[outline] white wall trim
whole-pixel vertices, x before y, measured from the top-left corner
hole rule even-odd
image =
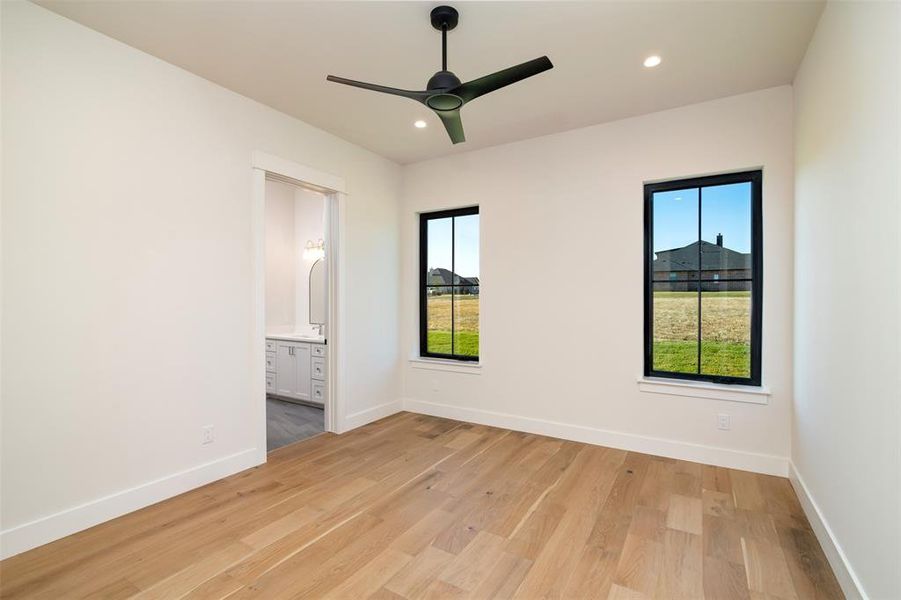
[[[271,173],[279,175],[320,188],[327,191],[346,193],[345,180],[341,177],[328,173],[260,151],[254,151],[252,157],[252,167]]]
[[[347,194],[337,191],[329,194],[326,206],[327,222],[326,238],[331,247],[327,251],[330,260],[326,260],[328,289],[327,339],[332,340],[328,352],[326,420],[327,431],[342,433],[352,428],[347,423],[345,416],[346,406],[345,390],[347,357],[346,350],[346,274],[347,270],[346,253],[346,232]]]
[[[783,457],[702,445],[686,442],[606,430],[490,411],[422,401],[406,398],[403,402],[404,410],[417,413],[437,416],[575,441],[724,467],[785,477],[788,473],[788,459]]]
[[[253,408],[253,420],[252,424],[256,446],[265,448],[267,439],[266,406],[266,346],[265,337],[266,333],[265,284],[265,212],[266,172],[260,169],[253,169],[251,177],[252,184],[251,195],[252,262],[253,268],[252,295],[253,323],[250,342],[250,363],[251,388],[249,400]]]
[[[127,489],[117,492],[0,532],[0,560],[83,530],[239,472],[266,462],[266,449],[251,448]]]
[[[403,410],[403,406],[401,400],[397,400],[378,405],[358,412],[347,415],[344,420],[344,424],[347,430],[353,429],[392,415]]]
[[[409,363],[412,368],[451,372],[463,373],[476,375],[480,375],[482,365],[479,363],[455,360],[447,360],[417,357],[409,358]]]
[[[846,597],[850,599],[868,599],[862,584],[852,567],[840,544],[794,463],[790,461],[789,466],[789,479],[799,499],[803,509]]]
[[[709,399],[767,405],[771,392],[768,388],[738,385],[727,385],[703,382],[689,381],[650,377],[641,377],[637,380],[640,392],[682,396]]]

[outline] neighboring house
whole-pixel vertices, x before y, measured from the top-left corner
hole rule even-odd
[[[427,286],[448,286],[446,287],[429,287],[429,295],[436,295],[451,293],[450,285],[462,286],[457,288],[456,294],[472,294],[477,295],[479,292],[479,277],[466,277],[452,274],[449,270],[442,268],[435,268],[429,270],[427,277]]]
[[[664,282],[655,284],[655,291],[697,291],[698,265],[700,258],[701,285],[702,291],[749,290],[751,284],[747,281],[728,281],[738,279],[749,279],[751,275],[751,254],[738,252],[723,246],[723,236],[719,233],[716,244],[705,241],[695,242],[684,247],[656,252],[653,267],[654,282]]]

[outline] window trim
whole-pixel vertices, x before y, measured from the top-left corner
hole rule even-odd
[[[761,387],[762,332],[763,264],[762,174],[762,169],[644,184],[644,358],[643,373],[645,377],[651,377]],[[652,201],[654,193],[694,188],[699,188],[699,202],[703,202],[701,188],[736,183],[751,183],[751,250],[752,256],[751,269],[751,372],[748,378],[718,375],[707,375],[699,373],[682,373],[653,370],[653,363],[653,210]],[[699,274],[697,281],[699,291],[703,280]],[[700,231],[702,214],[699,210],[698,218]]]
[[[427,339],[427,307],[428,241],[428,221],[433,220],[460,216],[479,215],[479,205],[467,207],[419,213],[419,302],[420,315],[419,334],[419,356],[423,358],[470,362],[478,362],[480,358],[479,354],[474,356],[428,352]],[[451,269],[452,275],[456,275],[453,270],[454,268],[455,232],[452,225],[451,244],[451,252],[452,262]],[[454,328],[453,304],[451,310],[451,338],[453,343]],[[478,285],[481,296],[481,278]],[[478,353],[481,354],[481,346]],[[452,289],[452,299],[454,294]],[[479,341],[481,345],[481,335]]]

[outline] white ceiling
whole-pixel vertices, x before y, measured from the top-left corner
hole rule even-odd
[[[427,79],[440,68],[440,34],[430,26],[428,15],[435,2],[367,2],[115,1],[39,0],[39,4],[121,41],[401,163],[405,163],[556,132],[791,82],[823,8],[822,2],[753,1],[749,2],[455,2],[461,14],[459,27],[449,34],[449,68],[465,81],[547,54],[556,68],[473,101],[462,110],[467,142],[453,147],[438,119],[417,102],[326,82],[327,73],[406,89],[424,89]],[[643,58],[655,52],[663,57],[663,64],[653,70],[642,67]],[[427,129],[415,129],[412,123],[421,117],[429,123]]]

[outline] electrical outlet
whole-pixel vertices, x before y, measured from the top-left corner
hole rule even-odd
[[[214,427],[211,425],[202,427],[202,445],[206,445],[212,443],[214,440]]]
[[[439,392],[439,386],[438,381],[433,379],[431,382],[431,388],[433,393],[435,393]]]
[[[717,414],[717,429],[722,430],[731,430],[731,416],[728,414]]]

